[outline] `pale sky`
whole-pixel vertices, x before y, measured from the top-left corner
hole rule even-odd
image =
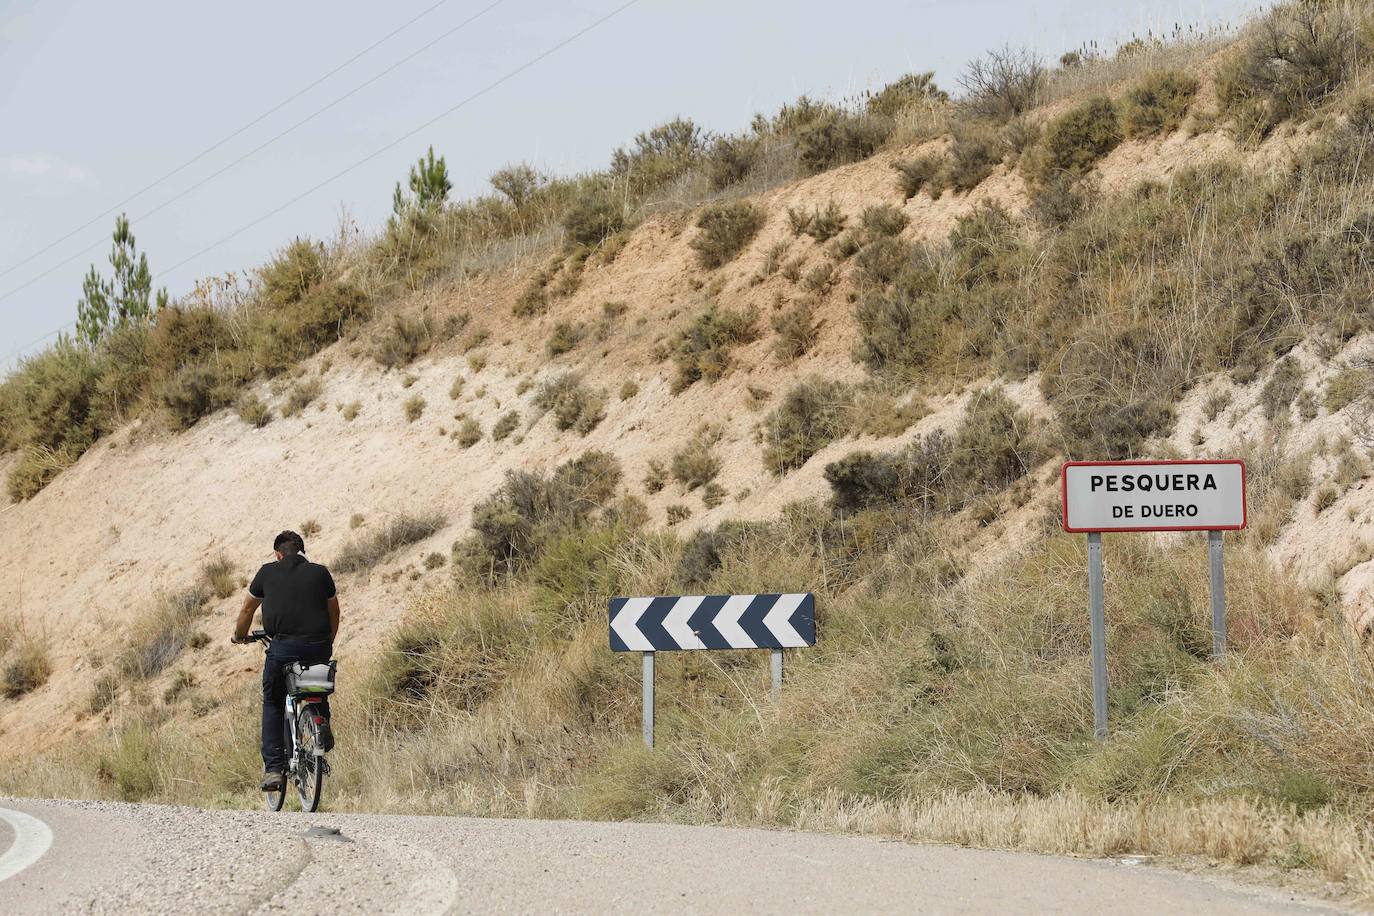
[[[333,236],[343,207],[368,232],[385,221],[394,184],[430,143],[447,158],[456,198],[487,192],[486,176],[503,165],[524,160],[557,174],[604,167],[612,150],[649,126],[680,114],[715,132],[740,131],[757,111],[770,111],[801,94],[836,98],[881,85],[909,71],[935,70],[938,84],[952,90],[966,61],[1000,45],[1029,46],[1050,60],[1090,39],[1110,48],[1135,33],[1170,31],[1175,24],[1236,24],[1262,5],[1254,0],[1039,0],[969,0],[965,2],[642,0],[416,135],[203,255],[191,256],[413,130],[624,4],[625,0],[504,0],[407,62],[397,63],[494,2],[490,0],[397,0],[384,4],[345,0],[243,0],[225,5],[179,0],[0,0],[0,372],[43,336],[73,321],[84,274],[92,262],[107,272],[111,214],[29,261],[29,257],[162,177],[431,7],[419,20],[193,165],[123,206],[156,277],[176,297],[199,277],[254,268],[295,236]],[[184,197],[144,217],[251,150],[393,66],[384,76]]]

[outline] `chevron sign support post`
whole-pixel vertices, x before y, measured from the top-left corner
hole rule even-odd
[[[643,652],[643,723],[645,744],[653,747],[654,654],[659,651],[771,649],[772,693],[775,701],[781,689],[783,649],[809,647],[815,644],[815,599],[812,593],[694,596],[617,597],[609,601],[609,644],[613,652]]]

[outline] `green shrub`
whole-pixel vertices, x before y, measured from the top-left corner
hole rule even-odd
[[[671,462],[672,477],[688,491],[704,486],[714,480],[721,468],[721,462],[714,449],[714,445],[718,438],[718,433],[714,434],[710,430],[703,428],[690,443],[673,454]]]
[[[551,474],[535,471],[509,470],[502,487],[474,507],[472,521],[473,535],[454,544],[454,566],[474,576],[490,580],[510,575],[537,562],[544,548],[565,533],[585,526],[596,512],[609,505],[623,476],[617,459],[606,453],[593,450],[560,466]]]
[[[1199,88],[1199,81],[1190,74],[1172,70],[1149,73],[1135,86],[1127,92],[1122,103],[1121,124],[1125,136],[1129,138],[1148,137],[1163,133],[1171,133],[1180,127]]]
[[[474,419],[470,417],[464,419],[459,429],[454,432],[454,438],[462,448],[466,449],[480,441],[483,435],[481,425]]]
[[[935,84],[932,71],[920,73],[909,73],[888,84],[878,91],[867,96],[865,108],[868,113],[878,116],[892,118],[917,105],[943,105],[949,101],[949,95]]]
[[[372,356],[382,366],[389,369],[408,365],[431,348],[433,339],[428,322],[423,318],[416,318],[395,314],[386,328],[375,340],[372,350]]]
[[[264,303],[271,308],[283,308],[299,302],[316,285],[325,277],[324,245],[311,242],[307,239],[297,238],[283,250],[277,253],[270,262],[257,271],[262,288]]]
[[[688,520],[692,514],[691,510],[688,506],[681,504],[671,504],[666,509],[666,518],[667,524],[671,526],[679,524]]]
[[[1109,98],[1096,97],[1079,104],[1049,123],[1039,144],[1023,162],[1023,168],[1032,183],[1043,183],[1056,173],[1083,174],[1120,143],[1122,135],[1115,107]]]
[[[494,425],[491,432],[491,438],[495,441],[502,441],[517,429],[520,419],[519,411],[511,410],[503,414]]]
[[[160,390],[160,398],[174,426],[180,429],[188,429],[200,419],[234,402],[235,387],[233,379],[226,379],[215,367],[207,365],[188,365],[179,369],[162,383]]]
[[[404,402],[403,409],[403,414],[407,422],[413,422],[421,417],[427,405],[425,399],[419,395],[414,395]]]
[[[958,121],[953,126],[949,158],[927,187],[931,197],[938,199],[946,188],[963,193],[971,191],[990,175],[1003,158],[1002,144],[996,131],[986,123]]]
[[[789,208],[788,212],[789,222],[794,235],[808,234],[818,242],[825,242],[837,235],[844,229],[847,219],[832,198],[823,210],[819,208],[809,213]]]
[[[815,321],[812,303],[803,299],[791,308],[774,316],[771,320],[771,325],[777,336],[773,343],[773,350],[780,362],[789,362],[801,357],[813,347],[819,338],[819,327]]]
[[[357,537],[345,544],[330,566],[336,573],[349,573],[371,569],[396,551],[429,538],[443,527],[447,519],[439,512],[425,512],[415,514],[403,513],[392,518],[381,526],[371,527],[369,533]]]
[[[253,333],[253,360],[257,368],[269,374],[281,372],[342,338],[347,330],[371,316],[371,305],[365,294],[354,284],[336,281],[320,283],[310,288],[292,305],[275,309],[262,316]]]
[[[241,421],[254,428],[262,428],[272,420],[272,410],[255,394],[251,392],[243,392],[236,401],[235,410]]]
[[[546,381],[540,386],[532,401],[538,409],[551,413],[559,430],[573,429],[581,435],[585,435],[597,426],[605,415],[605,399],[603,394],[584,384],[579,373],[567,372]]]
[[[707,176],[713,190],[720,191],[745,180],[757,166],[762,155],[762,139],[757,136],[729,136],[717,138],[711,146],[706,162]]]
[[[590,191],[579,197],[565,214],[563,224],[568,241],[574,245],[595,247],[626,228],[626,222],[621,204],[607,191]]]
[[[641,194],[660,187],[679,177],[692,167],[705,152],[707,139],[698,126],[688,119],[676,118],[636,136],[633,147],[619,149],[613,155],[610,174],[627,180],[634,191]]]
[[[872,289],[881,288],[893,282],[912,260],[917,248],[912,244],[896,238],[883,237],[871,241],[858,252],[856,257],[857,275],[856,279],[860,287]]]
[[[900,209],[887,205],[874,205],[865,209],[861,216],[861,221],[864,228],[875,237],[882,236],[898,236],[908,226],[909,218]]]
[[[1000,204],[984,201],[970,211],[958,217],[949,237],[952,262],[959,282],[966,288],[1013,279],[1017,265],[1016,257],[1019,247],[1015,220]]]
[[[802,466],[816,453],[848,432],[852,391],[842,383],[811,376],[791,388],[780,403],[766,417],[763,428],[764,464],[773,473],[779,475]]]
[[[855,358],[876,372],[895,373],[911,373],[929,368],[940,352],[945,325],[957,316],[963,303],[949,292],[941,279],[938,266],[925,250],[917,249],[917,255],[908,261],[889,289],[873,289],[861,297],[854,309],[860,337],[855,346]]]
[[[768,526],[758,523],[726,521],[713,528],[702,528],[695,532],[684,542],[672,577],[686,589],[700,589],[706,586],[727,557],[740,551],[751,538],[768,536]]]
[[[569,352],[577,346],[586,334],[585,326],[579,322],[561,321],[556,323],[546,343],[546,351],[552,358]]]
[[[904,200],[909,200],[917,195],[921,190],[930,186],[944,164],[939,156],[927,154],[910,161],[893,163],[893,167],[898,173],[898,181]]]
[[[854,452],[826,465],[823,476],[831,488],[833,504],[837,510],[851,513],[898,501],[905,496],[904,470],[899,454],[878,454],[865,450]]]
[[[763,226],[767,216],[759,209],[744,200],[711,205],[702,212],[696,224],[701,232],[689,242],[697,256],[698,264],[707,269],[715,269],[734,259],[749,243]]]
[[[296,383],[288,390],[285,402],[281,408],[281,412],[284,417],[293,417],[299,414],[321,394],[323,389],[322,383],[316,378],[302,380]]]
[[[2,384],[5,395],[0,437],[9,448],[24,449],[21,465],[12,470],[8,483],[10,494],[17,499],[26,499],[38,492],[62,469],[74,462],[95,440],[99,430],[93,408],[98,391],[98,367],[89,351],[63,338],[57,345],[23,361],[15,372]]]
[[[754,311],[731,311],[712,304],[678,334],[673,347],[673,358],[677,368],[677,374],[673,384],[674,393],[680,392],[699,380],[715,381],[728,372],[731,364],[730,351],[736,346],[753,341],[757,335],[756,325],[757,317]]]
[[[961,424],[954,437],[949,472],[958,505],[965,505],[981,494],[1000,490],[1027,474],[1043,457],[1044,451],[1033,421],[1010,401],[1002,389],[994,388],[973,394]]]

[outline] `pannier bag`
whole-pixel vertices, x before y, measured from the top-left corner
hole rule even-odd
[[[317,696],[332,694],[335,688],[337,661],[333,660],[326,664],[304,665],[300,661],[286,665],[286,675],[288,694],[295,696]]]

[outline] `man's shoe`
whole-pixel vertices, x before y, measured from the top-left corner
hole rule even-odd
[[[278,771],[266,771],[260,787],[263,792],[278,792],[283,790],[285,785],[285,774]]]
[[[322,718],[318,728],[318,736],[321,749],[326,753],[332,750],[335,745],[335,740],[330,722],[328,718]]]

